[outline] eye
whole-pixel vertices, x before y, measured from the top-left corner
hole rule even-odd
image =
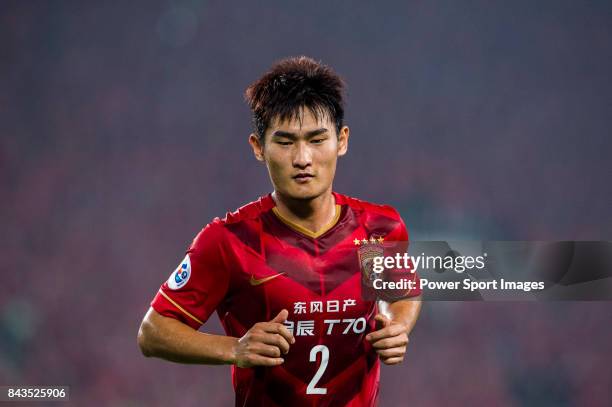
[[[285,146],[291,145],[293,143],[290,141],[277,141],[277,145],[278,144]]]
[[[311,143],[316,144],[323,144],[321,143],[325,141],[325,139],[313,139],[312,138]]]

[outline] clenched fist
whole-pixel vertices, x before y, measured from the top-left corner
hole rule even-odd
[[[260,322],[255,324],[247,331],[245,335],[238,340],[234,350],[235,358],[235,365],[242,368],[257,366],[277,366],[284,362],[282,355],[289,353],[290,344],[295,344],[295,338],[283,324],[288,316],[288,311],[283,308],[278,315],[268,322]]]
[[[382,362],[388,365],[393,365],[401,363],[403,361],[409,339],[407,333],[407,329],[403,324],[392,321],[381,313],[375,316],[375,320],[381,324],[382,328],[366,335],[366,339],[372,344]]]

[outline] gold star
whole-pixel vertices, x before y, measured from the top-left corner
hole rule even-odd
[[[365,244],[369,243],[368,242],[368,240],[364,238],[363,240],[362,238],[362,243]]]
[[[377,240],[379,243],[383,243],[384,242],[384,238],[382,236],[377,239]]]
[[[376,240],[372,235],[369,240],[371,244],[375,244],[376,242]]]
[[[354,239],[354,244],[358,246],[359,244],[360,246],[361,241],[358,239]]]

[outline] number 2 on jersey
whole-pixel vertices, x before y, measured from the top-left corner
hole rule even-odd
[[[327,389],[323,387],[316,387],[317,383],[321,378],[325,371],[328,364],[329,358],[329,350],[327,346],[323,345],[316,345],[311,349],[309,359],[310,362],[316,362],[317,358],[317,355],[320,351],[321,355],[322,353],[321,362],[318,369],[308,385],[306,390],[306,394],[327,394]]]

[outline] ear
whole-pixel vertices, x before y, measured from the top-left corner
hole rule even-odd
[[[252,132],[249,136],[248,141],[252,148],[256,159],[263,162],[264,160],[264,155],[263,146],[260,141],[259,137],[258,137],[253,133]]]
[[[345,155],[348,149],[349,129],[347,126],[343,126],[340,130],[338,137],[338,156],[342,156]]]

